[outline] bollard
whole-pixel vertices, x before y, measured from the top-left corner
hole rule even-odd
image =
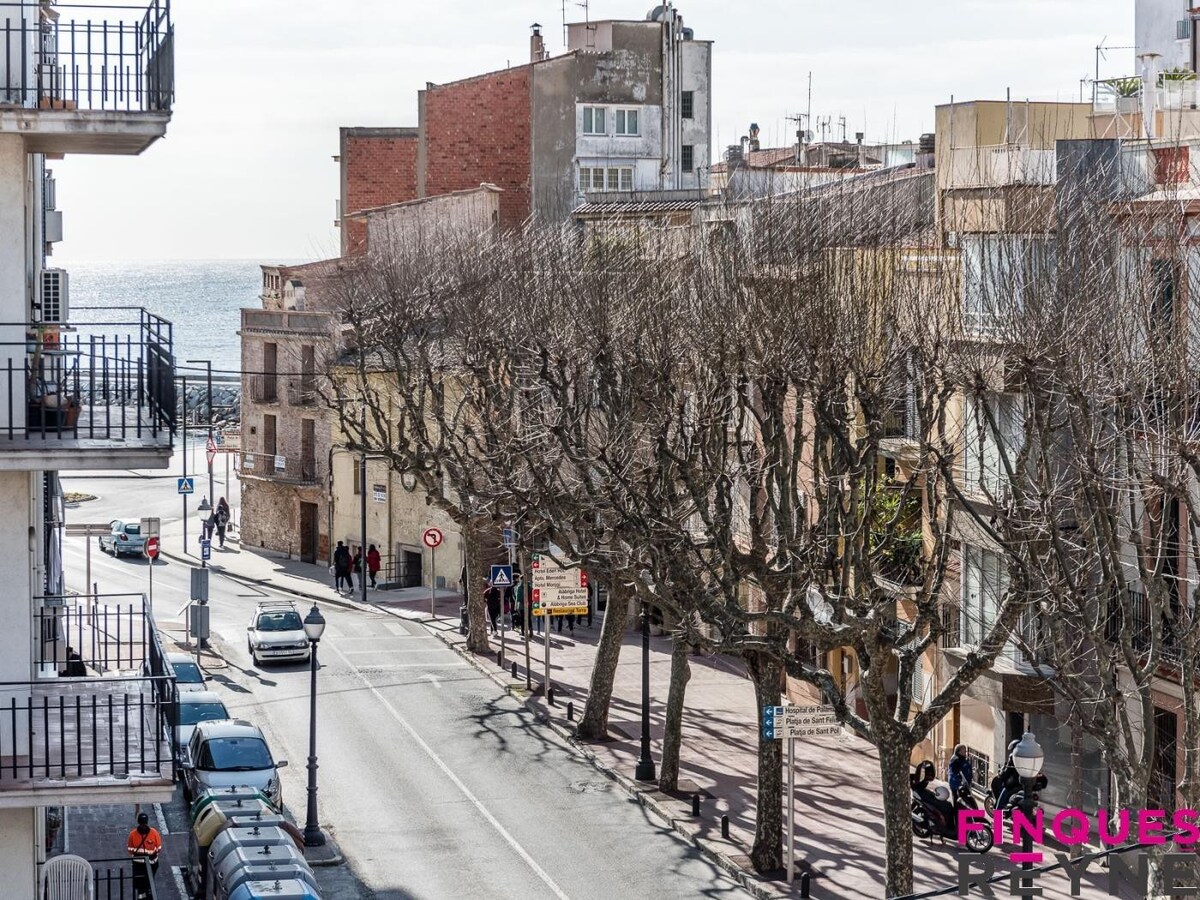
[[[496,660],[498,666],[503,667],[503,651],[499,649],[496,653]]]
[[[574,707],[572,701],[568,701],[566,709],[567,711],[567,717],[568,721],[574,721]]]
[[[723,815],[721,818],[721,834],[724,839],[729,839],[729,819],[728,815]]]
[[[514,660],[511,665],[511,676],[516,679],[517,676],[517,664]]]
[[[554,705],[554,690],[553,686],[550,686],[547,691],[547,700],[550,705]]]
[[[807,872],[802,872],[799,879],[800,885],[800,898],[808,898],[810,895],[810,874]]]
[[[700,817],[700,798],[698,793],[694,793],[692,800],[692,817]]]

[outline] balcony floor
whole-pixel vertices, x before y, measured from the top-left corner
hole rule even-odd
[[[93,469],[162,468],[169,465],[172,449],[172,438],[168,430],[160,426],[157,437],[152,432],[146,412],[131,408],[98,406],[81,410],[76,428],[58,430],[53,426],[13,429],[10,435],[6,425],[0,425],[0,471],[80,468]],[[139,414],[141,419],[141,437],[138,436]]]
[[[166,133],[171,114],[167,112],[82,110],[78,109],[38,109],[0,105],[0,134],[16,134],[24,137],[27,153],[81,153],[101,155],[138,155]]]
[[[161,728],[162,742],[156,741],[155,705],[149,685],[134,681],[48,678],[32,685],[33,727],[31,754],[36,762],[31,772],[29,757],[0,756],[0,807],[30,805],[22,800],[33,794],[40,805],[48,802],[45,795],[88,790],[88,797],[170,793],[173,788],[168,730]],[[11,751],[11,724],[7,720],[0,728],[0,742]],[[43,718],[42,701],[50,703],[50,716]],[[112,698],[113,719],[110,732],[108,698]],[[95,697],[97,713],[93,724],[91,698]],[[82,709],[77,722],[75,706],[77,696]],[[18,709],[17,720],[20,728],[25,710]],[[128,720],[122,715],[127,701],[129,710]],[[60,697],[64,712],[59,715]]]

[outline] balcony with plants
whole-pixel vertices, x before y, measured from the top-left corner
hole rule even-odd
[[[872,500],[873,510],[870,538],[874,571],[877,580],[906,593],[918,588],[924,583],[925,569],[923,551],[924,544],[919,491],[894,483],[889,483],[885,488],[877,490]]]

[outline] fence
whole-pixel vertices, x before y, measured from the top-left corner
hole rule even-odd
[[[320,482],[323,472],[315,457],[287,457],[275,454],[241,452],[240,457],[240,466],[239,473],[242,478],[259,478],[301,485],[314,485]]]
[[[110,858],[90,861],[93,867],[93,900],[137,900],[139,894],[135,888],[135,869],[135,862],[131,859]],[[147,884],[150,900],[159,900],[153,877],[140,883]]]
[[[170,0],[152,0],[139,17],[129,20],[130,6],[57,3],[55,10],[79,9],[87,16],[82,21],[46,14],[41,4],[30,0],[0,2],[0,100],[30,108],[116,112],[145,112],[170,111],[174,97],[173,28],[170,13]]]

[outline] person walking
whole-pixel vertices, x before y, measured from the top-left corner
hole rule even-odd
[[[381,566],[381,555],[374,544],[370,544],[366,557],[367,570],[370,580],[370,587],[374,589],[377,588],[377,576]]]
[[[133,862],[132,870],[133,876],[133,890],[136,898],[151,897],[151,882],[157,873],[160,853],[162,848],[162,837],[158,830],[149,825],[149,816],[144,812],[138,814],[136,827],[130,832],[127,841],[127,851]]]
[[[349,581],[351,591],[353,591],[353,582],[350,574],[351,562],[350,553],[342,541],[338,541],[333,556],[333,565],[335,584],[335,591],[342,592],[343,583]]]
[[[231,517],[231,513],[229,505],[226,499],[221,497],[214,513],[215,524],[220,549],[224,547],[226,533]]]
[[[973,782],[973,765],[968,755],[966,744],[956,744],[948,766],[948,782],[953,795],[957,795],[962,787],[969,788]]]
[[[497,632],[498,620],[501,613],[502,605],[502,595],[499,589],[487,579],[484,595],[487,610],[490,623],[490,630],[494,636]]]
[[[361,546],[355,550],[352,563],[352,568],[353,574],[357,575],[360,580],[364,578],[363,563],[363,550]],[[353,591],[354,587],[353,577],[350,579],[351,583],[350,590]]]

